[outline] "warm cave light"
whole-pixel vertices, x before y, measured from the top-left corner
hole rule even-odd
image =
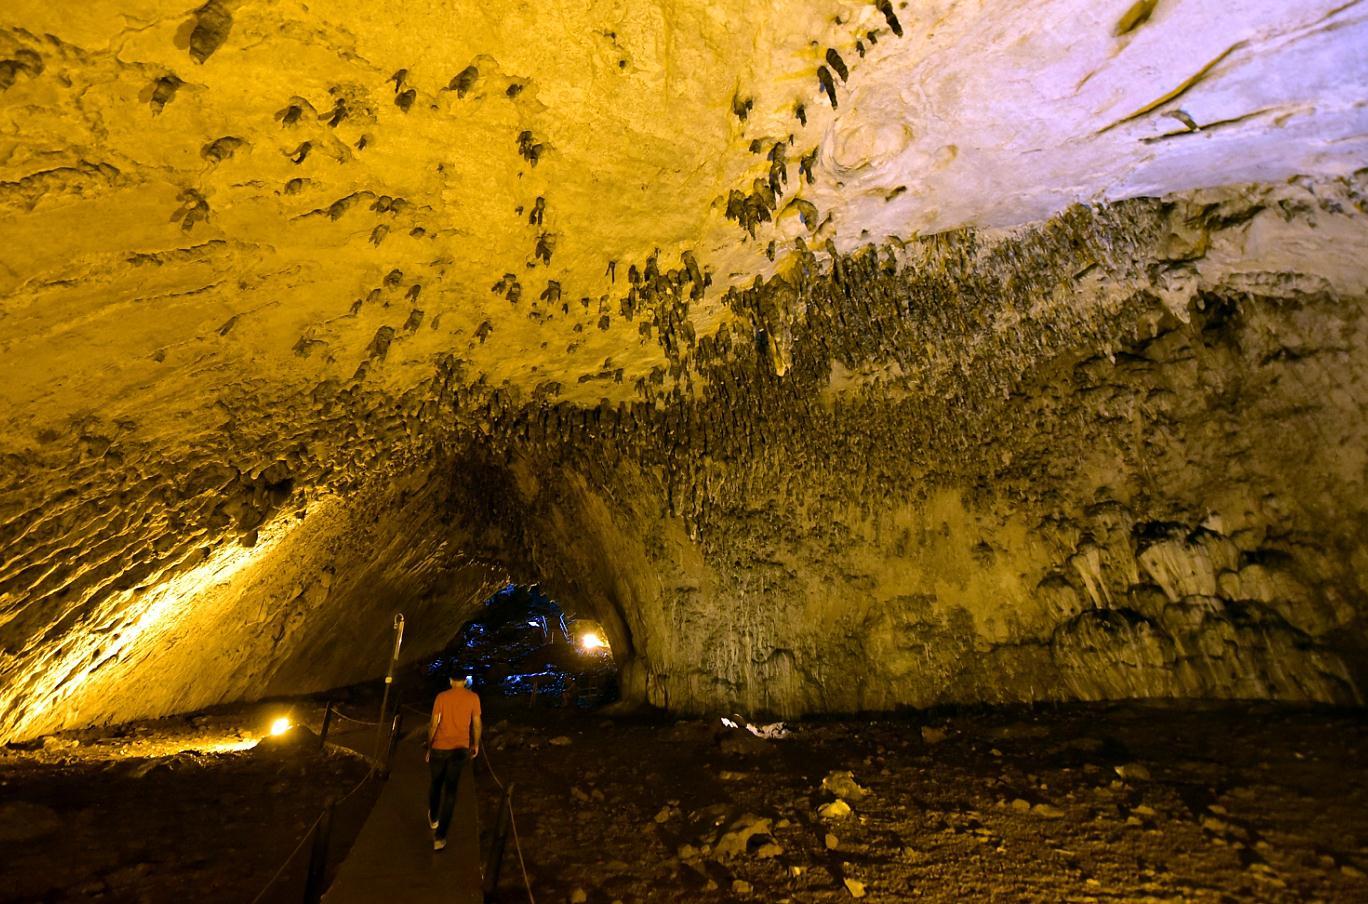
[[[271,735],[278,736],[283,734],[292,728],[292,722],[286,717],[279,717],[272,722],[269,730]]]
[[[587,631],[579,637],[579,645],[584,652],[593,652],[607,648],[607,641],[598,633],[594,631]]]

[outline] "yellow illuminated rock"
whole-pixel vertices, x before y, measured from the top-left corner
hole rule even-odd
[[[0,10],[0,739],[348,683],[383,672],[393,612],[407,615],[406,658],[440,648],[483,595],[506,579],[537,580],[600,623],[630,697],[677,710],[796,714],[950,702],[1179,696],[1361,701],[1365,675],[1365,298],[1368,282],[1364,21],[1350,4],[1254,0],[1220,8],[1201,3],[602,0],[530,3],[210,0],[195,8],[152,0],[13,1]]]

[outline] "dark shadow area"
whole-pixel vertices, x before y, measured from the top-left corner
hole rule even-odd
[[[479,614],[465,623],[447,649],[422,666],[430,697],[444,687],[447,674],[465,674],[471,686],[487,705],[523,705],[588,710],[617,701],[619,694],[618,671],[602,625],[593,620],[576,616],[545,595],[538,586],[509,585],[486,600]]]

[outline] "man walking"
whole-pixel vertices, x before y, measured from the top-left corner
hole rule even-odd
[[[440,851],[446,847],[448,832],[454,811],[461,774],[467,759],[478,756],[482,727],[480,701],[478,695],[465,687],[464,677],[453,674],[449,677],[450,689],[437,695],[433,707],[429,732],[426,759],[430,768],[431,781],[429,790],[428,813],[429,826],[434,830],[433,850]]]

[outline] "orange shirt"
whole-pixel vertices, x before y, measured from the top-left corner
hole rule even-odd
[[[481,714],[480,700],[477,694],[464,687],[456,687],[438,694],[434,702],[432,718],[440,720],[432,745],[433,750],[467,749],[470,745],[473,719]]]

